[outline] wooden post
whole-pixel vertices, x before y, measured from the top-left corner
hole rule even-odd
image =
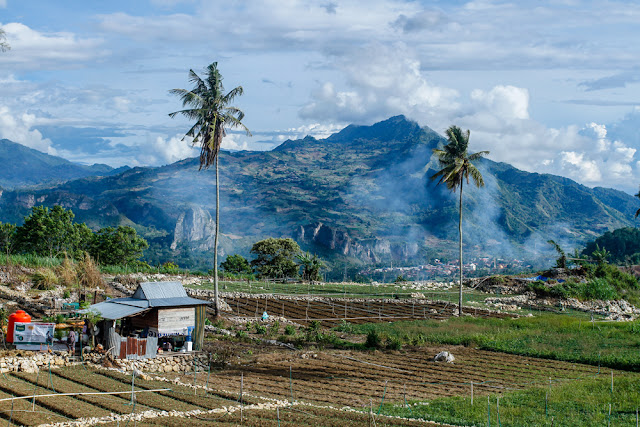
[[[471,406],[473,406],[474,393],[473,388],[473,381],[471,381]]]

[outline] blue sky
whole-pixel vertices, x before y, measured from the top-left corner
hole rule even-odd
[[[178,99],[169,95],[169,88],[188,88],[188,69],[201,72],[208,63],[218,61],[227,90],[242,84],[245,93],[235,104],[246,113],[245,122],[254,136],[231,132],[223,145],[229,149],[269,150],[288,138],[325,137],[350,123],[370,124],[400,113],[441,133],[452,123],[471,130],[471,150],[491,150],[490,159],[508,162],[524,170],[567,176],[589,186],[607,186],[634,193],[640,183],[640,67],[637,60],[640,56],[640,6],[633,2],[603,1],[478,1],[326,0],[316,1],[276,0],[226,2],[187,0],[113,1],[106,2],[30,0],[0,0],[0,22],[12,50],[0,53],[0,136],[81,163],[106,163],[113,166],[166,164],[196,154],[182,136],[189,126],[183,118],[170,119],[167,114],[180,108]]]

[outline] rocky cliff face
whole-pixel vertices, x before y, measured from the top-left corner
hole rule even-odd
[[[386,239],[374,239],[370,241],[360,241],[352,239],[346,231],[334,228],[321,222],[317,222],[304,226],[300,226],[294,234],[294,238],[301,242],[318,245],[333,251],[339,252],[343,255],[357,258],[366,263],[375,263],[380,261],[381,257],[390,257],[405,260],[416,256],[418,252],[418,244],[414,242],[391,242]]]
[[[199,207],[192,207],[183,212],[178,218],[174,230],[173,240],[171,244],[171,249],[175,250],[179,245],[184,243],[189,245],[192,249],[203,250],[208,250],[213,248],[215,235],[215,222],[208,211]]]

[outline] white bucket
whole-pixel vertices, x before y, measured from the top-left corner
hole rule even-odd
[[[192,351],[192,347],[193,343],[191,341],[187,341],[186,343],[185,341],[185,347],[188,352]]]

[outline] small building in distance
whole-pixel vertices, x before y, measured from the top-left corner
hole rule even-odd
[[[194,350],[198,351],[202,349],[206,316],[206,307],[210,302],[189,297],[180,282],[146,282],[140,284],[132,297],[112,299],[92,305],[84,311],[98,314],[97,328],[89,328],[96,336],[96,344],[100,343],[117,358],[126,359],[152,358],[156,356],[159,347],[167,351]]]

